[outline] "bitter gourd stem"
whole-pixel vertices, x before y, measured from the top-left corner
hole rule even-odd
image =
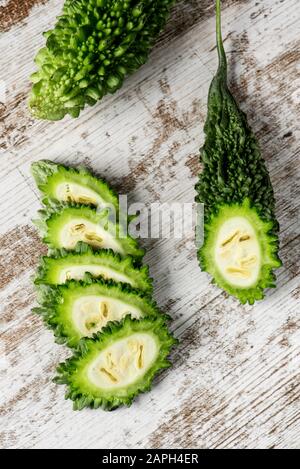
[[[226,56],[223,44],[221,26],[221,0],[216,0],[216,33],[217,47],[219,59],[219,69],[222,73],[225,80],[227,79],[227,63]]]

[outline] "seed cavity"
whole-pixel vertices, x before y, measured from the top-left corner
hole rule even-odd
[[[226,269],[227,271],[227,272],[236,277],[243,278],[248,278],[250,277],[250,273],[248,270],[241,268],[233,266],[231,266]]]
[[[66,273],[66,280],[71,280],[71,273],[72,272],[68,271]]]
[[[75,225],[71,227],[71,234],[74,235],[78,236],[79,235],[83,235],[85,239],[91,243],[92,244],[100,245],[103,243],[103,239],[94,232],[90,231],[87,231],[87,227],[84,223],[80,223]]]
[[[73,234],[77,234],[82,233],[84,232],[86,228],[85,224],[81,223],[82,224],[77,224],[71,227],[71,231]]]
[[[239,238],[239,242],[242,242],[250,240],[250,236],[248,235],[244,235]]]
[[[78,203],[87,204],[96,205],[96,201],[93,199],[87,196],[83,195],[80,196],[79,195],[77,199]]]
[[[107,364],[107,365],[110,370],[118,367],[117,366],[117,365],[114,360],[112,356],[112,353],[110,352],[108,352],[106,356]]]
[[[250,256],[240,260],[240,265],[243,267],[247,267],[253,264],[257,261],[257,257],[253,255],[254,256]]]
[[[110,371],[109,372],[106,368],[102,367],[100,368],[100,372],[104,373],[113,383],[117,383],[118,382],[118,378],[116,378]]]
[[[87,302],[83,304],[81,308],[82,312],[90,316],[86,319],[85,324],[86,329],[90,332],[95,328],[99,329],[99,326],[103,320],[103,316],[99,310],[99,313],[95,312],[96,313],[92,314],[94,306],[92,302]]]
[[[90,331],[98,326],[99,322],[99,317],[95,316],[89,319],[85,322],[85,326],[88,331]]]
[[[69,184],[66,184],[66,201],[70,203],[72,203],[74,201],[71,193]]]
[[[103,302],[101,302],[100,305],[100,314],[105,318],[107,318],[109,313],[109,311],[107,303]]]
[[[145,345],[136,340],[127,340],[127,348],[122,354],[118,353],[114,356],[112,352],[107,352],[105,355],[105,361],[101,368],[97,368],[103,373],[114,383],[120,382],[124,377],[129,376],[134,376],[137,370],[142,370],[145,365]]]
[[[66,199],[66,200],[68,203],[72,203],[75,202],[71,194],[67,194]]]
[[[76,194],[72,194],[71,189],[69,184],[66,184],[66,193],[65,198],[67,202],[72,203],[77,203],[86,204],[97,205],[97,203],[95,199],[86,195],[82,194],[77,196]]]
[[[142,345],[140,345],[139,348],[138,358],[137,362],[137,366],[139,369],[143,368],[144,364],[144,360],[143,355],[144,346]]]
[[[135,340],[129,340],[128,343],[128,347],[129,351],[133,353],[137,353],[138,351],[138,342]]]
[[[235,232],[220,245],[223,247],[227,246],[227,245],[232,243],[237,238],[240,233],[241,232],[237,230],[236,232]]]
[[[123,372],[127,370],[129,366],[130,362],[129,356],[127,354],[123,354],[120,358],[119,364],[120,368],[121,371]]]
[[[85,234],[85,238],[89,241],[99,243],[97,244],[102,244],[103,240],[102,238],[95,233],[93,232],[86,232]]]

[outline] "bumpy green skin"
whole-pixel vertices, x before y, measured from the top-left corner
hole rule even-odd
[[[110,250],[106,250],[94,251],[90,246],[80,241],[76,246],[75,250],[71,252],[64,249],[58,250],[51,256],[42,256],[39,267],[38,266],[35,282],[36,285],[46,284],[51,285],[58,285],[61,271],[76,266],[84,265],[101,266],[111,269],[118,274],[126,275],[131,281],[132,287],[151,294],[152,290],[152,280],[149,276],[149,267],[145,265],[139,268],[134,265],[134,260],[129,256],[124,258]]]
[[[64,5],[62,14],[53,29],[44,34],[47,40],[46,46],[39,51],[35,59],[38,70],[31,77],[33,84],[29,102],[30,109],[36,118],[51,120],[61,120],[67,113],[76,118],[86,104],[93,105],[107,93],[113,93],[122,86],[125,77],[137,69],[146,62],[150,50],[156,37],[166,23],[171,7],[175,0],[150,0],[146,1],[132,0],[66,0]]]
[[[237,297],[243,303],[253,303],[255,299],[263,299],[263,288],[274,287],[274,276],[271,270],[281,265],[278,255],[279,246],[278,235],[279,226],[275,216],[275,203],[272,185],[256,139],[247,122],[246,116],[239,108],[227,85],[227,64],[221,36],[220,15],[220,1],[217,0],[217,42],[219,58],[219,66],[218,71],[210,86],[208,101],[208,114],[204,129],[206,137],[204,146],[201,151],[201,158],[204,168],[196,187],[197,194],[196,201],[204,204],[204,245],[198,250],[198,256],[202,269],[207,271],[214,276],[215,282],[229,293]],[[237,206],[244,207],[246,203],[253,211],[253,217],[260,221],[262,231],[260,236],[261,248],[266,247],[271,259],[261,267],[261,273],[256,285],[249,289],[237,289],[227,284],[216,275],[216,268],[212,267],[213,252],[209,252],[208,246],[212,246],[211,235],[218,216],[222,218],[224,208],[229,218],[230,214],[229,206],[235,212]]]
[[[54,250],[64,248],[59,238],[59,234],[64,225],[68,223],[73,219],[79,217],[103,227],[106,231],[114,237],[124,252],[124,255],[130,255],[140,261],[144,254],[144,250],[139,248],[137,241],[124,232],[123,225],[115,222],[110,219],[110,211],[105,209],[98,211],[91,207],[78,204],[58,204],[49,206],[39,212],[40,218],[33,221],[39,230],[44,242],[49,246],[50,254]]]
[[[150,391],[153,379],[160,370],[170,367],[171,364],[167,358],[172,348],[178,341],[169,333],[163,318],[159,317],[155,319],[147,318],[139,320],[133,320],[128,316],[120,323],[110,322],[102,332],[95,335],[90,339],[83,339],[72,357],[65,362],[60,364],[57,369],[58,376],[53,380],[59,384],[66,384],[67,388],[66,399],[71,399],[73,402],[73,410],[80,410],[87,407],[94,409],[101,408],[109,411],[117,408],[122,405],[130,406],[137,395],[144,392]],[[143,376],[133,383],[125,387],[112,391],[104,390],[97,388],[89,382],[84,371],[97,352],[100,352],[115,341],[125,338],[135,332],[151,333],[159,346],[159,355],[152,365]]]
[[[82,337],[80,333],[73,324],[71,318],[71,310],[73,302],[77,299],[83,296],[95,295],[104,296],[121,301],[127,304],[140,309],[142,313],[143,317],[155,317],[159,316],[163,317],[165,322],[169,318],[168,315],[163,315],[158,308],[156,303],[150,299],[148,295],[125,284],[111,281],[104,281],[100,279],[95,280],[90,275],[86,275],[85,279],[81,281],[70,280],[63,285],[56,286],[40,285],[38,292],[38,301],[42,306],[33,309],[33,312],[41,315],[46,325],[53,330],[57,343],[66,344],[70,347],[76,347]]]
[[[40,160],[32,164],[31,171],[36,183],[37,187],[41,191],[43,199],[43,203],[48,206],[52,201],[64,202],[58,199],[56,190],[58,185],[64,183],[75,183],[91,190],[98,194],[103,201],[103,204],[108,204],[115,208],[117,213],[119,209],[118,196],[110,187],[106,182],[94,176],[84,167],[76,168],[72,168],[46,160]]]

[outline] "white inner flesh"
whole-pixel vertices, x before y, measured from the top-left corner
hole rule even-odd
[[[88,296],[84,296],[74,301],[72,309],[72,319],[74,325],[81,335],[83,337],[90,336],[94,333],[99,331],[110,321],[119,321],[128,314],[137,319],[142,316],[140,309],[125,303],[119,300],[103,296],[90,295]]]
[[[59,184],[56,188],[56,197],[60,200],[68,202],[74,202],[84,204],[102,205],[105,203],[100,196],[93,190],[76,183],[71,182],[67,183],[66,182]]]
[[[83,241],[96,248],[111,249],[123,255],[124,251],[114,237],[105,230],[99,225],[93,223],[85,219],[78,218],[71,221],[63,226],[63,228],[60,233],[60,245],[67,249],[74,249],[78,241]]]
[[[158,355],[158,349],[156,341],[151,335],[144,333],[135,333],[130,336],[115,342],[100,353],[89,366],[87,372],[88,378],[96,387],[104,389],[113,389],[129,385],[144,375]]]
[[[225,221],[221,227],[218,234],[215,250],[215,261],[219,270],[225,279],[230,283],[239,287],[247,287],[256,282],[260,270],[261,258],[260,247],[254,229],[246,218],[242,217],[234,217]]]
[[[111,269],[100,265],[95,265],[87,264],[85,265],[73,265],[63,269],[60,271],[59,276],[58,283],[62,284],[71,279],[78,280],[83,279],[85,273],[88,272],[92,274],[93,276],[97,277],[101,276],[107,279],[112,279],[118,282],[129,283],[130,285],[134,285],[130,278]]]

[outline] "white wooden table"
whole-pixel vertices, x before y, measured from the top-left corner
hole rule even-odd
[[[64,401],[64,388],[51,383],[57,363],[70,354],[65,348],[54,344],[52,335],[30,311],[35,302],[31,278],[43,248],[31,221],[40,205],[29,171],[30,162],[43,158],[69,163],[83,163],[105,177],[123,193],[130,192],[130,201],[192,202],[198,169],[198,149],[202,143],[208,86],[216,67],[213,0],[180,0],[147,65],[127,80],[121,91],[82,113],[77,120],[67,119],[58,123],[36,122],[28,113],[26,102],[29,86],[28,77],[34,69],[33,57],[44,41],[41,32],[50,28],[62,5],[62,0],[1,0],[0,5],[0,78],[6,87],[6,104],[0,104],[0,247],[1,251],[0,300],[1,307],[0,406],[0,447],[9,448],[300,448],[299,259],[299,127],[299,106],[300,12],[298,0],[229,0],[224,2],[223,21],[225,44],[229,59],[232,87],[259,138],[276,193],[278,217],[281,225],[281,255],[284,265],[278,272],[278,288],[268,292],[265,300],[253,306],[242,306],[211,284],[209,277],[198,268],[192,232],[183,240],[144,240],[143,245],[148,249],[146,258],[155,281],[155,295],[159,305],[173,317],[172,329],[182,343],[173,356],[174,366],[158,379],[152,392],[141,396],[132,407],[109,413],[87,410],[73,413],[70,401]]]

